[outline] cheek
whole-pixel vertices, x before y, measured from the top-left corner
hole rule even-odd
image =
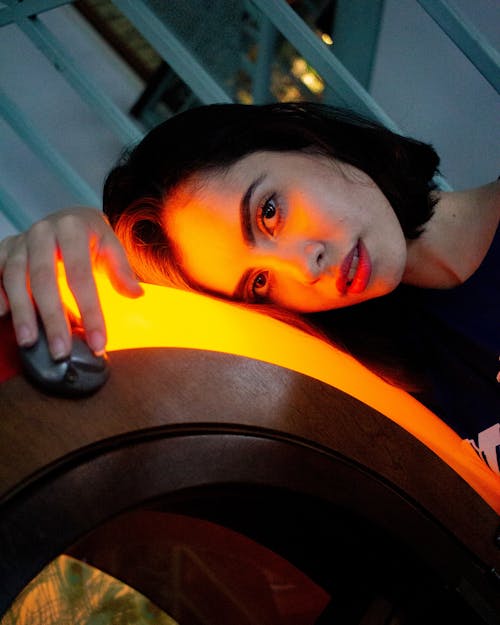
[[[368,221],[366,232],[366,239],[368,246],[371,250],[380,269],[385,269],[397,273],[401,271],[401,266],[405,266],[407,253],[407,243],[401,226],[394,211],[384,196],[378,198],[378,202],[373,204],[374,208]]]
[[[396,229],[390,238],[386,238],[382,240],[380,245],[372,248],[374,250],[373,259],[373,279],[371,284],[373,296],[383,295],[389,292],[398,286],[401,282],[406,267],[407,257],[407,252],[406,241],[400,229]]]
[[[272,299],[273,303],[284,308],[295,312],[302,313],[317,312],[331,309],[335,307],[335,299],[333,284],[330,290],[325,284],[321,287],[318,285],[310,286],[304,285],[293,280],[294,279],[281,278],[276,286],[272,295]]]

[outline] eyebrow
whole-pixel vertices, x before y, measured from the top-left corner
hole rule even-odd
[[[253,247],[255,244],[255,240],[252,227],[251,212],[250,207],[252,195],[256,187],[262,182],[266,174],[262,174],[252,182],[243,196],[240,205],[240,222],[243,239],[248,246]],[[241,285],[241,279],[239,283]]]

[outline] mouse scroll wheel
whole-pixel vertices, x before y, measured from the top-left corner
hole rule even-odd
[[[66,371],[64,377],[64,382],[71,384],[73,384],[77,382],[79,378],[79,374],[77,368],[70,362],[72,361],[68,361],[68,363]]]

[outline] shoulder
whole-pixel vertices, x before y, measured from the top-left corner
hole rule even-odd
[[[414,241],[409,242],[407,268],[403,281],[418,287],[442,289],[453,288],[463,283],[474,274],[486,256],[495,237],[500,221],[500,183],[499,181],[467,191],[440,192],[434,214],[422,235]]]

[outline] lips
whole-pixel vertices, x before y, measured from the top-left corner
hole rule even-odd
[[[341,295],[361,293],[366,289],[371,276],[372,268],[370,256],[361,238],[344,259],[340,267],[339,274],[336,284],[338,290]]]

